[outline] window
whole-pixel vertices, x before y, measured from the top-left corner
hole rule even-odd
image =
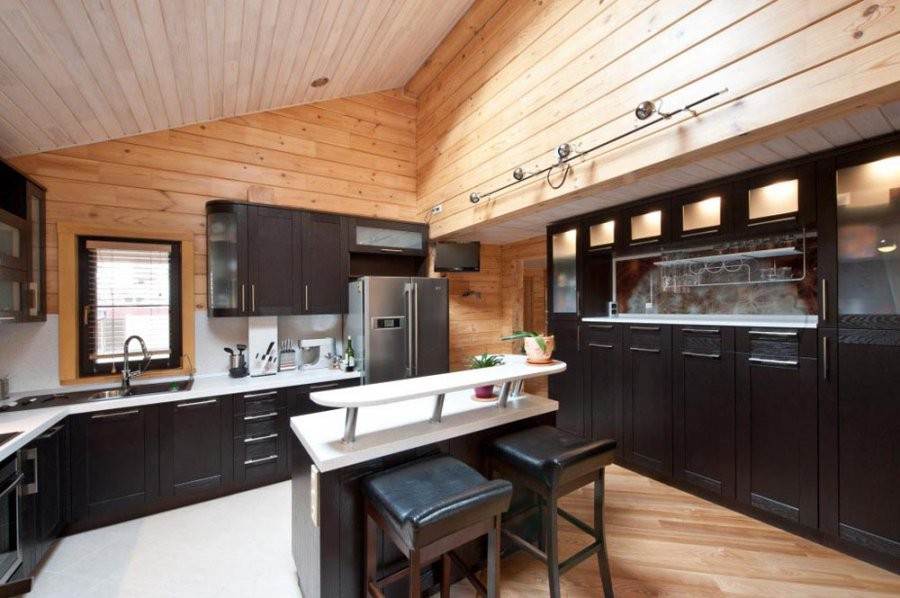
[[[120,372],[123,362],[123,345],[128,336],[137,335],[144,340],[151,355],[150,369],[167,369],[179,367],[182,355],[181,246],[180,242],[119,238],[78,236],[79,350],[79,372],[82,377]],[[129,356],[132,363],[141,363],[142,359],[138,343],[132,343]]]

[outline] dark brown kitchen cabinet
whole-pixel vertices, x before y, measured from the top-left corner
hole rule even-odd
[[[45,190],[5,163],[0,163],[0,322],[45,321],[46,315],[45,261],[46,249],[46,239]]]
[[[618,441],[617,454],[622,455],[622,351],[621,326],[603,323],[588,323],[582,325],[582,350],[583,394],[586,399],[590,430],[589,436],[594,440],[613,439]]]
[[[803,356],[803,333],[812,332],[814,352],[814,331],[803,331],[772,329],[739,329],[738,349],[748,349],[736,355],[737,420],[737,468],[736,487],[738,500],[762,512],[813,528],[818,526],[817,498],[817,359]]]
[[[768,169],[754,176],[742,178],[735,182],[732,209],[734,230],[739,233],[760,234],[783,231],[790,231],[816,224],[816,187],[815,166],[812,162],[784,168]]]
[[[210,497],[225,491],[232,480],[232,397],[221,397],[166,403],[159,406],[160,491],[161,497],[178,499]]]
[[[427,226],[417,223],[358,218],[348,218],[348,248],[350,252],[415,256],[426,256],[428,237]]]
[[[247,227],[248,204],[220,201],[207,202],[207,243],[208,313],[210,317],[243,316],[249,315],[249,309]]]
[[[672,475],[672,381],[671,377],[672,355],[671,325],[644,325],[630,324],[623,327],[623,401],[624,428],[623,435],[624,448],[623,455],[625,460],[666,476]]]
[[[677,480],[723,497],[735,497],[735,434],[734,329],[702,326],[675,326],[673,330],[673,410],[674,476]]]
[[[257,316],[287,315],[300,313],[300,299],[295,292],[294,279],[300,268],[301,257],[300,253],[298,224],[294,218],[294,210],[257,206],[249,206],[247,222],[248,240],[248,313]]]
[[[617,248],[620,253],[635,253],[652,248],[670,240],[671,205],[668,199],[659,199],[622,211],[623,233],[619,237],[619,244]]]
[[[579,351],[579,323],[572,319],[551,319],[548,323],[549,333],[554,336],[555,349],[554,356],[567,364],[567,371],[548,377],[548,397],[559,402],[559,408],[557,415],[557,427],[568,432],[587,438],[590,434],[590,407],[583,395]]]
[[[141,515],[159,498],[159,430],[158,405],[117,409],[73,416],[71,420],[71,486],[72,516],[78,527],[92,527]]]
[[[242,394],[234,397],[234,417],[233,462],[234,480],[237,487],[250,487],[285,479],[288,475],[288,454],[290,430],[287,411],[289,388]]]
[[[26,185],[27,214],[29,227],[28,268],[27,285],[25,289],[25,307],[23,319],[27,321],[46,321],[46,315],[46,221],[45,190],[29,180]]]
[[[547,298],[548,314],[551,319],[576,318],[581,314],[580,302],[578,249],[580,229],[575,223],[547,228],[547,275],[548,289]]]
[[[711,186],[706,186],[675,196],[671,202],[672,241],[718,240],[732,231],[731,210],[733,203],[730,184],[716,184]]]
[[[300,273],[294,277],[295,285],[294,295],[299,297],[301,314],[340,314],[346,312],[348,274],[347,270],[346,249],[344,241],[342,218],[338,215],[307,212],[295,213],[295,234],[299,234]]]

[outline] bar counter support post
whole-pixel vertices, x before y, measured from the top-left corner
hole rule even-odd
[[[444,402],[445,397],[445,393],[441,393],[436,396],[436,400],[431,420],[434,423],[440,423],[442,419],[442,413]]]
[[[343,442],[347,444],[352,444],[356,439],[356,427],[358,411],[358,407],[348,407],[346,411],[344,436],[343,437]]]
[[[499,408],[506,408],[512,385],[512,381],[508,380],[502,383],[498,403]]]

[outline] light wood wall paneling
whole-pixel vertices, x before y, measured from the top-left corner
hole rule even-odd
[[[756,140],[763,141],[798,130],[823,119],[841,117],[859,105],[896,100],[900,66],[894,58],[900,51],[900,15],[896,1],[875,3],[846,0],[755,1],[736,3],[719,0],[678,2],[663,0],[650,4],[618,1],[603,3],[575,3],[565,12],[559,3],[544,4],[531,19],[502,18],[512,4],[526,12],[529,8],[507,0],[462,47],[458,31],[448,37],[447,49],[437,48],[433,60],[411,82],[410,92],[419,93],[420,107],[417,131],[420,214],[441,202],[445,210],[432,219],[435,236],[457,233],[497,217],[527,213],[553,199],[575,200],[668,168],[703,160]],[[554,192],[542,182],[518,186],[475,207],[468,202],[468,193],[509,182],[514,167],[549,164],[554,146],[566,140],[587,147],[634,127],[633,106],[645,99],[665,98],[664,108],[673,108],[725,87],[731,91],[701,107],[699,119],[677,119],[626,140],[578,164],[563,189]],[[501,44],[511,28],[522,35],[514,44]],[[747,156],[755,165],[766,159],[763,153]],[[479,1],[469,12],[489,11]]]
[[[55,233],[58,223],[109,225],[121,230],[168,230],[191,235],[194,240],[195,307],[205,309],[206,269],[205,206],[209,200],[222,198],[375,217],[417,221],[414,159],[401,159],[390,148],[413,152],[416,101],[401,91],[392,93],[380,93],[334,102],[327,101],[282,114],[268,112],[203,124],[15,158],[12,163],[47,187],[47,271],[48,307],[51,313],[58,312],[58,251]],[[499,304],[499,286],[490,293]],[[404,125],[394,128],[383,124],[387,122]]]

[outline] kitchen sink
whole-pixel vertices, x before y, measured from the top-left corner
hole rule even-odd
[[[66,404],[111,400],[150,394],[158,394],[191,390],[193,383],[193,379],[160,382],[132,385],[128,391],[123,394],[119,385],[106,388],[83,391],[76,391],[51,395],[26,397],[13,401],[7,402],[0,407],[0,412],[56,406]]]

